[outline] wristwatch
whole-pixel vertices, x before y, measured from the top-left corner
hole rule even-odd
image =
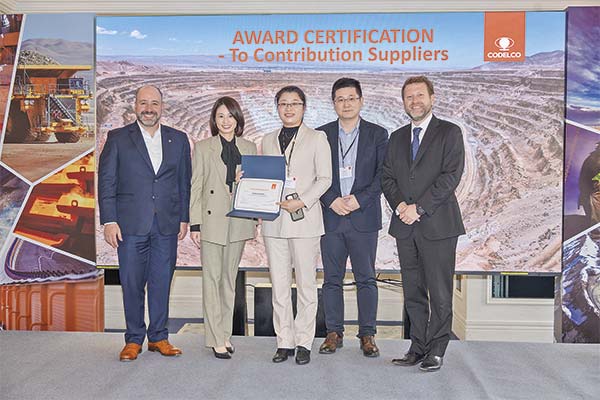
[[[424,216],[422,215],[426,214],[425,208],[424,210],[419,204],[416,204],[416,210],[419,215],[420,216]]]
[[[201,225],[199,224],[195,224],[190,226],[190,232],[201,232]]]

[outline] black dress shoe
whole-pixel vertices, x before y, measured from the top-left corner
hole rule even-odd
[[[295,349],[278,348],[275,354],[271,360],[275,363],[279,363],[287,360],[289,356],[293,356],[295,352]]]
[[[216,351],[214,347],[212,349],[215,357],[219,359],[231,359],[231,354],[228,352],[221,353]]]
[[[231,346],[226,346],[226,349],[229,354],[233,354],[235,352],[235,348],[232,344]]]
[[[424,360],[422,362],[419,368],[421,371],[430,372],[436,371],[440,369],[442,367],[443,363],[443,357],[439,356],[435,356],[430,354],[426,356]]]
[[[297,346],[296,349],[296,356],[295,360],[297,364],[301,365],[308,364],[310,361],[310,350],[309,350],[302,346]]]
[[[403,366],[413,366],[417,364],[422,361],[425,357],[424,355],[409,351],[401,358],[396,359],[392,359],[392,363],[396,365]]]

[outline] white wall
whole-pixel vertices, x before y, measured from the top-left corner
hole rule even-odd
[[[462,291],[454,290],[454,307],[453,332],[462,340],[518,341],[539,342],[554,342],[554,299],[500,299],[491,297],[491,277],[485,276],[462,276]]]

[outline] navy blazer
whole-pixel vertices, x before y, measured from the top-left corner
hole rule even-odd
[[[451,122],[439,119],[433,116],[421,143],[414,162],[411,157],[411,144],[412,136],[410,123],[391,134],[389,145],[383,168],[382,181],[383,192],[390,206],[394,211],[403,200],[408,205],[416,203],[424,209],[426,214],[420,217],[420,221],[410,225],[405,224],[396,215],[391,218],[389,233],[398,240],[408,238],[414,229],[419,229],[428,240],[439,240],[462,235],[465,231],[459,206],[455,194],[455,190],[460,182],[464,167],[465,157],[463,138],[460,128]]]
[[[381,229],[382,225],[381,198],[381,177],[383,161],[385,156],[388,139],[387,131],[383,127],[361,119],[359,129],[357,156],[355,168],[355,179],[350,193],[354,195],[360,205],[359,209],[353,212],[347,217],[336,214],[330,207],[331,203],[337,198],[342,196],[340,187],[339,168],[339,120],[334,121],[320,127],[317,129],[325,131],[330,145],[332,158],[332,185],[321,198],[325,228],[326,233],[335,230],[342,218],[349,218],[354,228],[360,232],[372,232]]]
[[[135,122],[129,125],[108,132],[107,139],[99,159],[98,182],[98,194],[101,224],[108,222],[117,222],[123,235],[144,235],[150,233],[155,213],[161,234],[165,235],[178,234],[181,222],[189,222],[189,211],[191,176],[191,158],[189,141],[186,134],[170,127],[161,124],[161,133],[163,157],[159,172],[155,174],[139,125]]]

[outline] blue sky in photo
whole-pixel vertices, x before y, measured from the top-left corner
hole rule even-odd
[[[93,27],[95,14],[86,13],[68,14],[27,14],[24,27],[23,36],[23,40],[32,39],[60,39],[90,43],[94,43],[94,31]]]
[[[566,117],[591,126],[600,126],[600,59],[598,51],[598,44],[600,40],[600,7],[576,7],[569,9],[568,18],[568,41],[567,64],[567,102],[569,107]]]

